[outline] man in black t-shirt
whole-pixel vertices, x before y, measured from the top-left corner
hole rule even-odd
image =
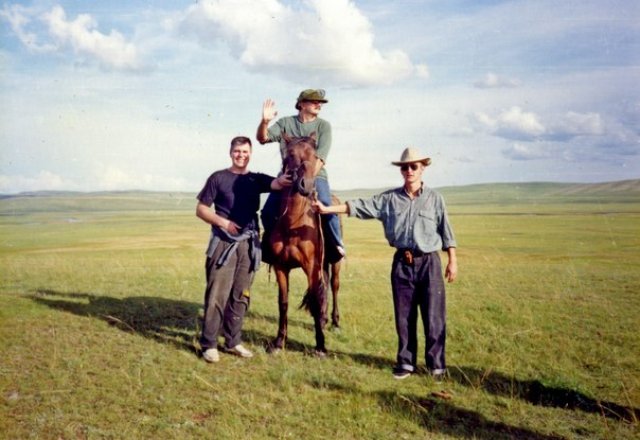
[[[208,179],[197,197],[196,216],[212,226],[205,267],[207,283],[204,296],[204,319],[200,342],[204,359],[209,362],[217,362],[219,357],[217,340],[221,330],[225,340],[224,351],[243,357],[253,357],[252,353],[242,345],[241,336],[243,317],[249,306],[250,295],[249,290],[261,260],[257,211],[260,203],[260,194],[291,185],[291,181],[283,174],[277,178],[247,170],[253,148],[248,137],[237,137],[232,140],[230,149],[231,167],[214,172]]]

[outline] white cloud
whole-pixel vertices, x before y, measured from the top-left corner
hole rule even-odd
[[[546,141],[572,143],[579,142],[584,146],[589,146],[595,148],[599,146],[607,147],[612,151],[617,151],[623,154],[637,154],[638,148],[638,135],[614,120],[606,122],[601,114],[593,112],[579,112],[569,111],[564,114],[558,115],[551,113],[547,114],[543,121],[536,113],[523,111],[520,107],[514,106],[494,117],[486,113],[479,112],[474,115],[475,120],[483,130],[495,136],[511,140],[528,141]],[[520,150],[515,149],[516,155],[520,154]]]
[[[0,175],[0,194],[13,194],[22,192],[43,191],[105,191],[129,189],[156,191],[195,191],[197,186],[183,178],[170,177],[163,175],[156,175],[148,173],[140,173],[134,170],[129,171],[113,166],[103,166],[99,165],[93,170],[90,178],[91,184],[87,186],[89,176],[76,176],[77,179],[66,178],[50,171],[41,171],[34,176],[16,175]]]
[[[509,78],[495,74],[496,73],[489,72],[481,79],[475,82],[474,86],[478,88],[514,88],[520,86],[520,81],[516,79]]]
[[[605,132],[605,126],[602,117],[596,113],[587,113],[567,112],[551,129],[552,135],[562,138],[571,138],[577,136],[594,136],[603,135]]]
[[[8,22],[11,28],[23,45],[33,52],[46,52],[56,50],[56,46],[52,44],[41,44],[36,33],[26,28],[33,22],[32,17],[37,16],[37,11],[32,8],[28,8],[21,5],[5,5],[0,12],[0,17]]]
[[[90,14],[80,14],[73,20],[67,19],[64,9],[58,5],[54,6],[49,12],[42,13],[34,8],[28,8],[18,5],[5,6],[0,13],[0,17],[8,21],[13,31],[19,39],[28,49],[38,52],[44,52],[63,51],[69,48],[77,54],[99,62],[105,68],[120,70],[139,70],[144,68],[139,52],[134,44],[127,41],[120,32],[113,30],[107,35],[96,30],[98,23]],[[47,27],[46,31],[36,24],[42,23]],[[41,43],[45,38],[51,40],[45,43]]]
[[[0,175],[0,193],[12,193],[43,190],[65,190],[76,189],[76,185],[70,180],[49,171],[40,171],[38,174],[32,177],[21,175]]]
[[[502,150],[502,154],[507,158],[514,160],[533,160],[546,159],[552,156],[549,150],[538,145],[525,145],[517,143]]]
[[[531,140],[539,137],[545,134],[546,130],[543,124],[539,121],[539,117],[535,113],[523,111],[519,106],[514,106],[503,112],[494,118],[484,113],[480,113],[476,114],[476,120],[479,122],[492,133],[498,136],[510,139],[525,140]]]
[[[107,35],[95,30],[97,23],[89,14],[79,14],[75,20],[67,20],[64,10],[59,6],[55,6],[50,12],[43,15],[43,20],[48,24],[50,33],[62,46],[67,45],[71,46],[76,53],[91,56],[100,61],[104,66],[116,69],[139,70],[142,66],[136,47],[131,43],[127,42],[120,32],[113,30]]]
[[[375,47],[373,27],[369,21],[352,2],[345,0],[306,0],[300,9],[296,10],[276,0],[209,0],[200,2],[189,7],[179,27],[184,32],[196,34],[204,45],[213,46],[216,41],[223,41],[229,44],[234,55],[246,66],[255,71],[275,73],[287,79],[294,77],[309,82],[321,82],[325,84],[354,85],[359,86],[379,84],[391,84],[411,76],[423,78],[429,74],[426,65],[414,65],[405,52],[396,49],[383,52]]]
[[[119,190],[123,188],[146,190],[165,191],[188,190],[193,190],[193,186],[188,183],[185,179],[179,178],[172,178],[146,173],[128,172],[120,168],[112,166],[102,167],[102,168],[96,172],[96,188],[100,190]]]

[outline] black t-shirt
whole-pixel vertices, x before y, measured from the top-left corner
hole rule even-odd
[[[250,172],[246,174],[237,174],[225,169],[214,172],[208,179],[197,197],[200,202],[209,206],[214,205],[217,214],[234,222],[243,229],[253,222],[253,230],[258,228],[257,212],[260,205],[260,194],[271,191],[270,185],[274,177],[265,174]]]

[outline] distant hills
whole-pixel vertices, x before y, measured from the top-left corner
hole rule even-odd
[[[448,205],[461,204],[505,203],[532,202],[556,203],[588,201],[619,202],[640,202],[640,179],[598,183],[567,183],[545,182],[507,183],[491,183],[441,187],[436,189],[445,196]],[[343,200],[361,197],[368,197],[383,191],[385,189],[359,189],[347,191],[336,191],[337,195]]]
[[[465,205],[542,203],[546,204],[577,203],[640,203],[640,179],[598,183],[565,183],[543,182],[513,183],[495,183],[452,186],[437,188],[445,197],[448,206]],[[186,192],[116,191],[110,192],[87,192],[40,191],[8,195],[0,195],[0,215],[7,215],[38,212],[133,211],[177,211],[194,210],[196,203],[196,193]],[[388,188],[358,189],[335,192],[342,201],[363,197],[369,197]]]

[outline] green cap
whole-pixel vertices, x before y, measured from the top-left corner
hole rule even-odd
[[[303,101],[318,101],[324,103],[328,103],[328,101],[325,97],[325,90],[321,89],[306,89],[300,93],[297,99],[296,105],[296,109],[300,110],[298,104]]]

